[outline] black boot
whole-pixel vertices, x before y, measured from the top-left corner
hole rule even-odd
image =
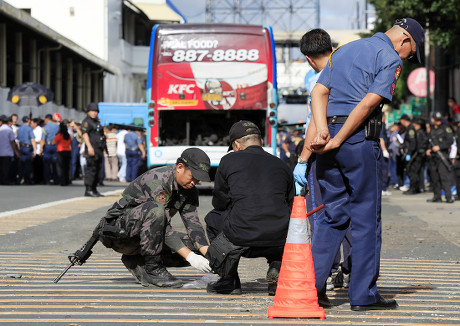
[[[122,261],[124,265],[131,273],[134,276],[138,283],[142,284],[143,286],[148,287],[149,285],[147,278],[148,278],[147,274],[145,270],[145,264],[144,257],[140,255],[122,255],[121,261]]]
[[[210,283],[207,286],[207,292],[209,293],[222,294],[241,295],[242,294],[241,287],[240,279],[239,279],[238,275],[234,276],[223,276],[220,280],[216,282]]]
[[[86,186],[86,190],[85,191],[84,196],[91,197],[97,197],[97,196],[93,191],[90,186]]]
[[[268,295],[273,296],[275,295],[276,291],[278,278],[281,266],[281,261],[274,261],[270,263],[266,278],[268,285]]]
[[[105,196],[100,193],[98,191],[96,187],[92,187],[92,191],[96,196],[97,197],[103,197]]]
[[[145,261],[146,281],[151,284],[161,287],[182,287],[183,285],[182,281],[176,278],[167,271],[163,264],[162,260],[160,256],[145,256]]]

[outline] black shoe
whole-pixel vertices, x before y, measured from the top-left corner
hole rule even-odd
[[[181,256],[177,253],[174,253],[169,250],[163,250],[160,255],[161,255],[162,260],[165,267],[185,267],[190,266],[190,263],[189,263]]]
[[[145,280],[150,284],[155,285],[159,287],[172,287],[177,288],[183,286],[183,282],[172,275],[167,271],[163,264],[160,256],[145,256],[145,267],[146,275]]]
[[[446,198],[446,203],[454,203],[454,199],[450,198]]]
[[[98,197],[97,194],[96,194],[91,190],[86,190],[84,194],[84,196],[91,197]]]
[[[425,200],[428,202],[434,202],[432,203],[438,202],[442,202],[442,199],[440,198],[433,198]]]
[[[385,299],[381,296],[378,301],[375,303],[367,305],[351,305],[351,310],[354,311],[358,311],[377,310],[382,310],[397,309],[398,307],[396,300],[392,299]]]
[[[460,196],[458,195],[456,195],[455,198],[456,201],[460,201]],[[460,191],[460,190],[459,189],[459,191]]]
[[[242,293],[240,280],[238,276],[223,276],[219,281],[210,283],[208,284],[206,289],[208,293],[220,294],[241,295]]]
[[[268,295],[270,296],[274,296],[276,292],[277,287],[277,283],[281,266],[281,261],[274,261],[270,263],[266,278],[268,285]]]
[[[96,196],[97,197],[103,197],[105,196],[101,194],[101,192],[100,194],[96,188],[93,188],[92,191]]]
[[[324,308],[328,308],[332,307],[332,304],[326,294],[319,294],[318,292],[318,302],[319,306],[320,306]]]
[[[421,191],[413,190],[409,190],[402,193],[405,195],[413,195],[421,193],[419,192]]]

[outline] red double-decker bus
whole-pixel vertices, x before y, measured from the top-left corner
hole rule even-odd
[[[157,25],[153,28],[150,49],[147,88],[148,116],[147,144],[148,148],[148,166],[155,166],[174,163],[181,151],[188,147],[193,146],[203,149],[210,157],[212,166],[217,166],[222,156],[226,154],[229,145],[228,132],[232,124],[240,120],[250,120],[259,126],[263,135],[265,149],[275,155],[276,149],[277,108],[276,58],[272,29],[266,26],[223,24],[176,24],[174,25]]]

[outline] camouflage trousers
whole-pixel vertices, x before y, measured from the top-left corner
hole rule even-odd
[[[117,252],[127,255],[135,255],[140,254],[144,256],[152,256],[160,254],[164,250],[171,250],[165,244],[165,234],[168,223],[165,211],[165,207],[161,203],[153,202],[148,202],[131,209],[126,209],[124,213],[120,217],[110,220],[102,221],[103,226],[100,233],[100,240],[106,248],[111,248]],[[189,247],[191,250],[195,250],[192,243],[187,234],[180,233],[181,239],[185,246]]]

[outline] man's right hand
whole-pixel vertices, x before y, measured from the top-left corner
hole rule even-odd
[[[95,156],[95,152],[93,147],[88,147],[88,155],[91,156]]]
[[[301,185],[301,186],[305,186],[309,183],[308,182],[306,175],[307,167],[308,163],[297,163],[297,164],[294,169],[293,173],[295,182]]]

